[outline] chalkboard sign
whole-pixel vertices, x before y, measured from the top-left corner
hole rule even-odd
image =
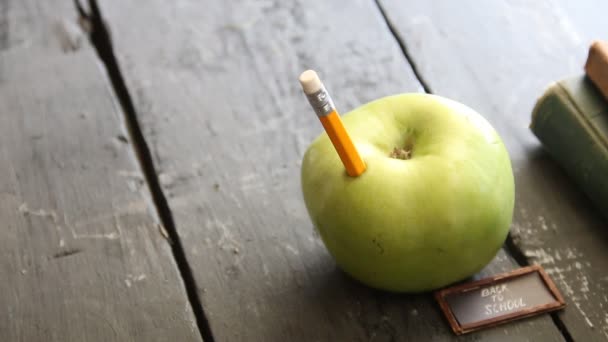
[[[556,286],[540,266],[534,265],[503,274],[437,291],[435,295],[454,332],[459,335],[480,329],[545,312],[556,310],[564,307],[565,303]]]

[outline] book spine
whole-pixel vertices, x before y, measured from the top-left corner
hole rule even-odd
[[[581,107],[577,101],[577,96],[589,96],[589,93],[583,94],[572,93],[560,83],[553,83],[536,103],[532,116],[531,130],[538,138],[549,153],[587,195],[606,218],[608,218],[608,145],[606,141],[608,137],[596,129],[594,123],[590,121],[597,115],[608,115],[607,113],[595,113],[590,117],[589,113],[582,112]],[[607,117],[595,117],[599,119],[604,119]]]

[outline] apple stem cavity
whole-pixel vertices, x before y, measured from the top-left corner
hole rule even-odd
[[[411,158],[411,150],[408,150],[404,148],[399,148],[395,147],[389,156],[392,158],[404,160],[407,160]]]
[[[394,147],[392,151],[389,155],[391,158],[405,160],[411,159],[413,150],[413,141],[410,137],[406,141],[405,146],[400,148],[396,147]]]

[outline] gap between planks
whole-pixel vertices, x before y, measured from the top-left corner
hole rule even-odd
[[[397,43],[400,49],[406,60],[410,66],[415,76],[418,81],[422,86],[425,93],[429,94],[433,94],[433,92],[429,85],[423,77],[416,64],[411,56],[407,47],[403,39],[401,39],[400,35],[386,14],[386,13],[379,0],[373,0],[378,9],[390,32],[393,37]]]
[[[86,23],[89,33],[89,38],[109,76],[112,88],[119,101],[135,154],[142,169],[156,209],[162,224],[161,230],[166,233],[187,294],[188,300],[195,316],[198,330],[204,342],[214,342],[212,333],[198,293],[198,288],[175,226],[174,220],[165,195],[162,190],[150,150],[139,125],[135,107],[114,53],[110,34],[96,0],[88,0],[88,14],[79,0],[73,0],[81,23]]]

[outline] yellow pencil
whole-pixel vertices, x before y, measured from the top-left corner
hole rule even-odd
[[[365,171],[366,167],[346,130],[330,96],[320,80],[316,72],[312,70],[307,70],[302,73],[299,78],[303,90],[316,113],[336,150],[349,176],[356,177],[360,175]]]

